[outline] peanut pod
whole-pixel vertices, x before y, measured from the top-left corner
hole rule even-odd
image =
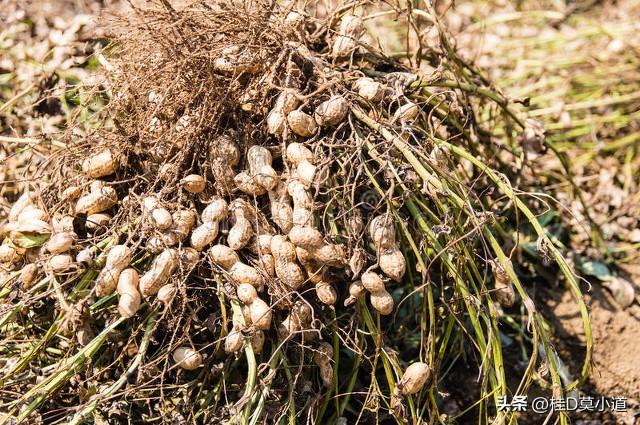
[[[247,217],[247,212],[245,212],[245,206],[234,201],[230,206],[232,214],[232,220],[233,224],[227,236],[227,240],[229,247],[237,251],[245,247],[253,235],[253,229],[251,223]]]
[[[211,202],[202,212],[201,217],[203,222],[218,222],[223,220],[227,215],[228,211],[227,202],[222,198],[216,196]]]
[[[47,251],[53,254],[59,254],[64,253],[70,250],[77,237],[76,233],[68,232],[61,233],[57,233],[51,236],[45,245]]]
[[[248,150],[247,157],[249,168],[250,175],[256,180],[254,181],[268,191],[273,189],[276,185],[278,181],[277,173],[272,167],[272,157],[269,150],[260,146],[253,146]]]
[[[7,263],[12,264],[18,262],[22,256],[18,251],[15,246],[9,243],[4,243],[6,244],[0,245],[0,263]]]
[[[286,127],[286,118],[289,113],[297,108],[299,104],[296,91],[292,89],[286,89],[281,92],[276,100],[274,108],[269,113],[267,116],[267,129],[270,134],[281,136]]]
[[[70,186],[63,191],[60,197],[62,201],[69,202],[78,199],[81,195],[82,194],[82,190],[80,187],[76,186]]]
[[[272,310],[263,300],[258,297],[256,290],[251,284],[239,284],[237,290],[237,295],[241,302],[248,308],[250,323],[258,329],[263,330],[267,330],[271,327],[272,314]]]
[[[296,168],[295,172],[295,176],[305,187],[309,187],[313,182],[316,170],[315,159],[312,152],[302,144],[296,143],[292,143],[287,146],[286,154],[287,160]]]
[[[366,293],[366,290],[362,284],[360,280],[352,282],[349,286],[349,292],[350,296],[343,302],[345,307],[349,306],[353,304],[361,297]]]
[[[415,362],[406,369],[397,388],[402,395],[410,395],[419,392],[424,386],[431,376],[431,368],[426,363],[420,362]]]
[[[333,385],[334,375],[333,367],[331,363],[333,356],[333,348],[330,343],[325,342],[321,342],[318,347],[314,354],[313,359],[315,364],[319,366],[320,370],[320,376],[323,383],[326,387],[330,387]]]
[[[112,219],[111,215],[103,213],[92,214],[87,216],[86,222],[86,226],[87,230],[94,234],[98,233],[105,230]]]
[[[183,369],[188,370],[194,370],[200,367],[203,362],[203,358],[201,354],[197,351],[189,347],[178,347],[173,353],[172,357],[177,366]]]
[[[293,211],[291,205],[290,197],[287,189],[287,185],[281,180],[273,191],[269,191],[270,206],[271,218],[276,224],[285,234],[289,232],[293,224]]]
[[[167,306],[169,306],[173,300],[177,292],[177,288],[172,284],[166,284],[159,289],[157,293],[157,299]]]
[[[305,283],[305,275],[301,268],[296,261],[296,254],[295,247],[291,242],[287,241],[285,237],[280,235],[275,235],[271,241],[271,251],[275,260],[275,272],[278,278],[286,285],[290,288],[296,290],[300,288]]]
[[[119,163],[112,153],[108,148],[102,151],[85,159],[82,164],[82,171],[88,176],[92,178],[98,178],[110,175],[114,173],[118,169]]]
[[[172,226],[173,222],[173,218],[169,211],[162,207],[156,207],[151,212],[151,219],[154,225],[158,230],[163,231],[168,229]]]
[[[198,251],[202,251],[206,246],[210,244],[216,239],[218,235],[219,227],[218,222],[211,221],[209,222],[205,222],[199,226],[193,231],[191,236],[190,243],[193,248]]]
[[[373,272],[366,272],[362,274],[361,279],[362,284],[366,290],[370,293],[370,300],[373,307],[382,315],[389,315],[393,311],[394,301],[390,294],[386,290],[384,282],[380,276]]]
[[[17,221],[20,214],[28,205],[32,205],[35,199],[35,195],[29,191],[25,191],[11,207],[8,216],[8,222],[13,222]]]
[[[173,219],[173,225],[170,232],[178,237],[179,241],[185,240],[188,236],[196,222],[197,216],[196,212],[192,210],[181,210],[173,213],[172,217]],[[166,244],[170,247],[172,245]]]
[[[397,282],[400,282],[406,271],[406,262],[401,250],[395,247],[391,249],[383,251],[379,256],[379,264],[382,271],[389,277]]]
[[[55,255],[50,258],[48,263],[50,268],[52,272],[57,273],[62,273],[71,270],[75,265],[73,259],[74,258],[67,254],[58,254],[60,255]]]
[[[296,333],[299,333],[309,329],[312,312],[310,307],[305,303],[301,301],[297,301],[293,306],[289,314],[285,319],[278,327],[278,335],[283,339]]]
[[[31,263],[25,265],[20,272],[20,280],[22,283],[22,289],[28,289],[33,286],[34,282],[35,282],[38,275],[38,267],[35,263]]]
[[[116,289],[119,296],[118,305],[118,310],[121,316],[127,318],[132,317],[139,309],[141,302],[141,296],[138,290],[139,278],[138,272],[132,268],[125,268],[120,274]]]
[[[96,296],[101,297],[112,294],[116,290],[117,284],[121,271],[125,269],[131,260],[132,254],[131,249],[124,245],[114,245],[109,251],[107,255],[105,265],[98,275],[95,286],[96,290]]]
[[[102,212],[116,205],[118,199],[115,191],[111,186],[106,186],[97,191],[93,192],[78,199],[75,209],[76,213],[85,213],[89,215]]]
[[[349,103],[340,95],[335,95],[326,101],[320,104],[316,109],[314,116],[315,119],[318,124],[323,127],[328,127],[335,126],[341,123],[346,119],[349,109]],[[350,44],[354,41],[349,38],[343,38],[346,44]],[[355,43],[353,43],[353,44],[355,48]]]
[[[259,196],[267,193],[267,189],[263,185],[258,184],[258,180],[247,172],[241,172],[234,177],[235,184],[239,190],[249,195],[255,196]]]
[[[209,251],[210,257],[213,263],[221,267],[229,273],[229,275],[233,281],[239,284],[245,283],[253,286],[258,290],[262,289],[264,282],[262,277],[258,271],[254,268],[241,262],[236,252],[224,245],[214,245]]]
[[[49,221],[49,217],[47,213],[41,209],[36,207],[32,205],[27,205],[20,213],[18,217],[18,223],[28,223],[34,220],[37,220],[47,222]]]
[[[204,177],[196,174],[192,174],[187,176],[180,181],[180,185],[187,191],[191,193],[200,193],[204,191],[206,183]]]
[[[295,110],[290,112],[287,116],[287,122],[292,132],[299,136],[306,138],[313,136],[316,132],[318,127],[315,119],[311,116],[299,110]]]
[[[179,261],[179,257],[178,252],[174,249],[166,249],[155,258],[150,268],[140,279],[139,286],[141,294],[146,297],[157,294],[158,290],[165,284],[178,265]]]
[[[370,102],[378,102],[382,100],[385,91],[383,86],[379,83],[368,77],[363,77],[354,82],[354,88],[357,92],[359,96],[366,100]]]

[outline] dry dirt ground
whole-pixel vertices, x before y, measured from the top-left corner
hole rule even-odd
[[[615,416],[616,423],[633,424],[640,421],[637,417],[640,413],[640,367],[638,363],[638,353],[640,353],[640,306],[636,303],[625,309],[621,309],[608,291],[594,281],[591,293],[587,294],[594,340],[594,356],[591,375],[584,390],[587,394],[610,397],[621,396],[628,398],[629,412]],[[544,290],[546,315],[554,325],[557,346],[563,359],[581,359],[584,334],[577,306],[571,300],[570,293],[554,290]],[[629,268],[631,281],[635,283],[636,293],[640,289],[637,284],[640,280],[640,267]]]

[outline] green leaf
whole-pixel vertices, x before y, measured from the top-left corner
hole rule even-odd
[[[535,258],[539,258],[539,254],[537,250],[537,247],[535,242],[524,242],[526,243],[521,243],[521,245],[524,251],[531,256]]]
[[[593,276],[602,281],[608,281],[613,278],[612,274],[608,267],[604,263],[596,261],[586,261],[581,264],[581,268],[582,272],[588,275]]]
[[[555,210],[549,210],[542,214],[542,215],[538,216],[538,221],[542,227],[546,227],[553,219],[557,217],[557,214]]]
[[[10,233],[10,238],[13,244],[21,248],[32,248],[42,246],[49,238],[51,234],[41,234],[37,233],[23,232],[14,231]]]

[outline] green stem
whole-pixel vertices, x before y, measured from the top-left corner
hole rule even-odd
[[[60,364],[58,370],[40,383],[34,386],[21,397],[13,403],[9,415],[14,414],[18,405],[23,402],[30,400],[27,406],[21,410],[16,420],[19,423],[28,418],[30,414],[36,410],[38,406],[53,394],[59,388],[76,374],[78,369],[95,356],[98,351],[107,340],[108,335],[126,319],[119,318],[106,328],[97,336],[77,353],[73,356]]]
[[[269,364],[269,372],[268,376],[271,376],[259,392],[259,395],[256,406],[252,414],[250,425],[256,425],[260,419],[263,410],[267,399],[274,379],[279,366],[283,362],[283,357],[281,351],[274,354]]]
[[[588,311],[578,284],[577,280],[566,261],[545,230],[540,224],[531,210],[515,194],[513,190],[495,171],[467,152],[463,149],[442,140],[434,139],[436,143],[448,148],[452,153],[471,162],[483,173],[487,175],[504,195],[513,200],[516,206],[526,217],[541,241],[548,248],[563,274],[579,307],[585,331],[586,343],[586,354],[580,378],[568,385],[566,389],[571,390],[582,384],[589,374],[592,354],[592,345],[593,341]],[[381,135],[396,147],[424,181],[432,184],[437,190],[442,190],[443,186],[442,182],[428,171],[413,153],[410,147],[401,138],[396,136],[387,128],[372,119],[363,112],[353,107],[352,112],[356,118]],[[464,207],[464,201],[458,196],[453,193],[449,192],[449,196],[459,207]],[[446,255],[442,255],[446,265]],[[475,311],[472,305],[469,312]],[[411,203],[406,205],[411,209]],[[464,289],[464,284],[459,286]],[[427,226],[426,231],[430,231]],[[458,274],[454,273],[454,277]]]
[[[445,80],[443,81],[430,82],[418,81],[412,84],[411,88],[426,87],[431,87],[456,88],[468,92],[480,95],[489,98],[498,104],[520,127],[524,128],[525,125],[523,120],[509,107],[509,100],[497,93],[485,87],[470,83]]]
[[[93,401],[86,406],[80,411],[75,414],[68,424],[71,425],[78,425],[88,416],[93,412],[100,403],[117,392],[127,383],[128,377],[132,375],[141,363],[147,351],[152,334],[155,328],[157,312],[153,310],[146,319],[145,332],[142,338],[138,352],[126,371],[122,374],[118,380],[94,397]]]
[[[588,311],[581,291],[577,280],[563,256],[555,245],[551,240],[545,229],[541,226],[533,212],[524,203],[520,198],[516,196],[511,187],[502,180],[495,172],[472,155],[460,148],[444,141],[438,142],[450,149],[451,152],[470,161],[493,181],[502,193],[514,201],[517,207],[526,217],[543,244],[548,248],[562,272],[579,307],[584,328],[586,340],[586,350],[585,359],[580,378],[567,386],[565,390],[570,390],[575,388],[582,383],[588,376],[590,370],[592,353],[592,334]]]
[[[244,424],[248,423],[252,410],[252,395],[255,389],[257,370],[257,365],[255,357],[251,344],[251,337],[246,337],[244,345],[244,349],[248,367],[244,394],[240,401],[246,403],[243,409],[242,422]],[[237,323],[244,327],[245,324],[241,304],[235,299],[230,300],[233,312],[233,323]],[[235,418],[236,422],[239,418]]]

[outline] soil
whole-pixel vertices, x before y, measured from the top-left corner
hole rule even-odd
[[[615,422],[603,422],[605,423],[640,424],[640,367],[638,363],[640,350],[640,306],[637,302],[626,309],[620,308],[613,298],[610,292],[597,282],[592,282],[592,290],[586,297],[590,312],[594,350],[591,375],[583,390],[587,395],[613,397],[627,397],[628,412],[615,415]],[[555,342],[561,356],[575,376],[579,371],[583,354],[584,332],[577,304],[572,301],[570,292],[559,292],[557,288],[546,292],[545,315],[555,328]],[[634,284],[637,294],[640,287],[640,265],[627,268],[630,279]]]
[[[627,412],[622,412],[573,412],[569,415],[575,425],[640,425],[640,367],[638,363],[640,348],[640,306],[637,302],[625,309],[620,308],[609,291],[597,281],[592,281],[590,291],[583,289],[590,314],[593,338],[593,359],[590,377],[580,388],[580,396],[590,396],[595,399],[621,397],[627,398]],[[585,336],[579,309],[569,291],[560,286],[554,286],[544,283],[544,287],[537,286],[536,304],[553,328],[554,335],[554,346],[573,379],[580,373],[585,351]],[[473,404],[479,391],[478,382],[471,378],[477,366],[471,358],[467,371],[463,362],[459,362],[449,376],[440,382],[440,388],[450,393],[450,402],[442,410],[447,414],[455,416],[466,406]],[[510,366],[506,372],[509,388],[515,390],[526,365],[522,360],[518,349],[505,349],[505,364]],[[517,419],[520,425],[537,425],[547,419],[529,409]],[[626,268],[626,278],[633,282],[638,295],[640,287],[640,265]],[[529,402],[536,397],[551,398],[551,392],[542,389],[534,383],[527,395]],[[474,423],[478,420],[476,411],[470,411],[457,419],[459,423]],[[552,416],[549,423],[553,423],[556,417]]]

